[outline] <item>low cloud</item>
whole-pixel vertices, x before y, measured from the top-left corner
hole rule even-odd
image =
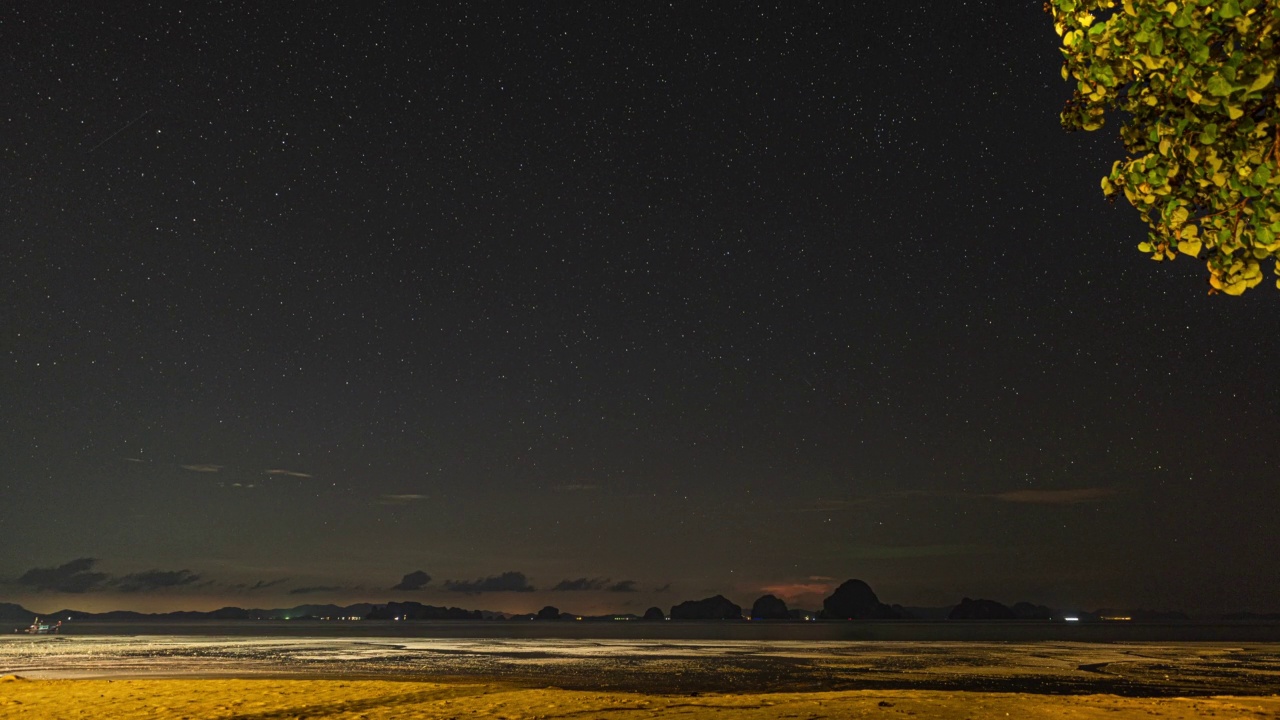
[[[82,593],[99,589],[108,578],[107,573],[91,572],[98,560],[94,558],[80,558],[52,568],[32,568],[15,580],[17,584],[26,586],[37,591],[50,591],[68,593]]]
[[[330,593],[342,591],[347,588],[339,586],[310,586],[308,587],[301,587],[292,589],[288,591],[288,595],[302,595],[307,594]]]
[[[114,577],[106,573],[93,571],[99,560],[93,558],[80,558],[52,568],[32,568],[15,580],[15,584],[39,591],[49,591],[67,593],[80,593],[100,591],[115,591],[125,593],[150,592],[187,586],[199,587],[219,584],[187,569],[177,570],[152,569]],[[258,583],[263,587],[283,581],[274,581],[270,583]]]
[[[113,587],[123,592],[144,592],[179,587],[191,584],[199,580],[200,576],[185,569],[174,571],[169,571],[155,569],[131,574],[111,580],[109,584]]]
[[[610,583],[610,578],[584,578],[586,577],[572,580],[568,579],[562,580],[553,587],[551,591],[590,591],[603,590]]]
[[[661,586],[654,588],[653,593],[665,593],[673,591],[673,583],[669,582]]]
[[[391,588],[392,590],[405,591],[418,591],[431,582],[432,578],[426,572],[419,570],[404,575],[401,582]]]
[[[180,468],[190,471],[202,473],[216,473],[222,470],[223,466],[211,464],[182,464]]]
[[[600,591],[624,593],[638,591],[637,582],[633,580],[622,580],[614,583],[610,578],[584,578],[561,580],[551,591]]]
[[[485,577],[474,581],[446,580],[443,586],[446,591],[474,594],[489,592],[530,592],[535,589],[528,581],[527,577],[523,573],[515,571],[509,571],[497,576]]]
[[[279,476],[284,476],[307,479],[314,477],[311,474],[283,469],[269,469],[264,472],[268,475]]]
[[[1116,494],[1115,489],[1094,487],[1063,490],[1020,490],[988,495],[990,497],[1007,502],[1030,504],[1061,505],[1069,505],[1103,500]]]

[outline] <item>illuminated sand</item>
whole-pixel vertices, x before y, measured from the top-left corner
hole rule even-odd
[[[959,718],[1018,717],[1084,718],[1191,717],[1280,718],[1280,643],[1162,643],[798,642],[794,641],[358,638],[309,637],[75,636],[33,638],[0,636],[0,675],[21,676],[0,683],[0,718],[160,717],[165,718],[551,718],[644,717],[823,718],[874,717]]]
[[[1280,698],[1125,698],[1101,695],[1071,696],[923,691],[864,691],[687,696],[523,688],[494,684],[319,680],[169,680],[0,680],[0,717],[78,718],[231,718],[266,720],[270,718],[548,718],[741,718],[745,719],[899,717],[960,719],[997,717],[1086,718],[1199,718],[1211,715],[1236,718],[1274,718],[1280,715]]]
[[[1155,696],[1267,695],[1280,693],[1280,643],[1147,643],[874,641],[531,639],[459,639],[378,637],[91,636],[29,637],[0,635],[0,675],[15,674],[30,679],[173,677],[315,677],[429,681],[454,678],[589,690],[601,689],[664,693],[859,690],[942,690]]]

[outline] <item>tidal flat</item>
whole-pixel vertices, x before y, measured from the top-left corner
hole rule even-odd
[[[376,718],[381,717],[703,717],[800,718],[910,715],[916,717],[1134,717],[1280,717],[1280,643],[1152,642],[1031,642],[535,639],[487,638],[164,636],[19,636],[0,637],[0,717]]]

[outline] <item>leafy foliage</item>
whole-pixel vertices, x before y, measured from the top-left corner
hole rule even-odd
[[[1280,0],[1048,0],[1045,5],[1062,40],[1063,80],[1075,79],[1076,87],[1060,118],[1067,130],[1102,128],[1107,110],[1121,111],[1125,120],[1119,132],[1129,156],[1116,162],[1101,184],[1105,195],[1113,199],[1122,193],[1149,226],[1149,238],[1138,247],[1155,260],[1172,260],[1178,253],[1206,259],[1212,291],[1238,295],[1262,281],[1261,261],[1272,258],[1280,275],[1280,100],[1275,79],[1280,58]]]

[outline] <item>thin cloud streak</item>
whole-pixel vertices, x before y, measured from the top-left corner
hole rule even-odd
[[[402,506],[421,502],[429,499],[429,495],[419,494],[382,494],[372,504],[388,506]]]
[[[253,592],[279,585],[287,581],[289,578],[281,578],[269,581],[263,580],[259,580],[251,585],[246,583],[241,583],[230,586],[234,589],[243,590],[249,592]]]
[[[153,569],[146,571],[128,574],[110,581],[111,586],[123,592],[131,593],[142,592],[148,592],[190,585],[201,579],[201,576],[185,569],[173,571]]]
[[[325,593],[333,593],[346,590],[346,588],[339,586],[309,586],[295,588],[288,591],[288,595],[299,595]]]
[[[1095,487],[1063,490],[1020,490],[988,495],[988,497],[1007,502],[1030,504],[1057,505],[1069,505],[1103,500],[1116,495],[1116,489]]]

